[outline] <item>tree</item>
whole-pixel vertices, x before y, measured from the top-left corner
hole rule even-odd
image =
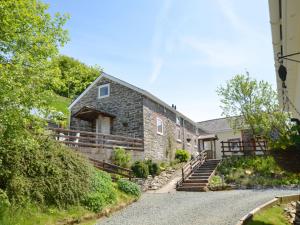
[[[88,85],[98,77],[101,73],[100,67],[96,66],[89,66],[73,58],[63,55],[61,55],[53,59],[53,65],[59,68],[55,76],[53,76],[50,82],[50,86],[53,91],[58,95],[70,98],[74,98],[85,90]]]
[[[10,1],[0,1],[0,88],[0,140],[12,139],[22,132],[28,131],[28,127],[35,131],[39,128],[37,120],[33,114],[33,110],[38,109],[45,112],[48,108],[48,103],[44,97],[49,92],[47,86],[53,74],[57,69],[51,62],[51,58],[55,57],[58,53],[58,48],[63,45],[68,40],[67,31],[62,28],[68,17],[57,14],[53,17],[47,12],[49,6],[37,0],[10,0]]]
[[[221,98],[221,107],[223,111],[222,115],[227,117],[230,121],[232,126],[235,130],[244,129],[249,129],[254,137],[259,135],[273,142],[287,135],[288,127],[288,114],[283,112],[280,107],[278,101],[277,93],[273,90],[271,85],[264,81],[258,81],[248,76],[250,75],[236,75],[223,86],[219,87],[216,91]]]

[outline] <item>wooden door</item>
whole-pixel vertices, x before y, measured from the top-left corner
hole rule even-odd
[[[111,122],[110,117],[99,116],[96,122],[96,132],[98,133],[107,134],[111,134]]]

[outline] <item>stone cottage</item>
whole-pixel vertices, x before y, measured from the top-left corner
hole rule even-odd
[[[76,99],[75,99],[69,107],[71,117],[70,120],[70,129],[131,137],[142,138],[144,143],[144,152],[134,155],[135,159],[169,160],[173,159],[176,149],[186,149],[192,154],[198,152],[198,134],[197,123],[176,110],[176,106],[171,106],[146,91],[110,75],[103,73]]]

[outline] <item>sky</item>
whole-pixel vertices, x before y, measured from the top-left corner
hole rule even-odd
[[[271,31],[269,20],[268,1],[256,0],[191,0],[187,1],[179,0],[113,0],[109,1],[89,0],[64,1],[58,0],[44,0],[50,4],[49,13],[67,13],[71,16],[65,27],[69,31],[70,41],[61,49],[61,53],[75,58],[89,65],[98,65],[107,73],[148,91],[170,105],[175,104],[179,111],[195,121],[201,121],[221,117],[220,98],[216,93],[216,89],[237,74],[249,72],[250,76],[260,80],[269,81],[275,89],[275,73],[272,48]]]

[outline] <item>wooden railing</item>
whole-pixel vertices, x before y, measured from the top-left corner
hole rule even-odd
[[[129,169],[125,168],[109,163],[102,161],[97,160],[90,158],[89,157],[90,162],[97,168],[112,174],[122,175],[121,176],[129,178],[130,181],[132,177],[133,179],[133,171]]]
[[[268,153],[268,146],[266,141],[259,140],[259,141],[246,142],[242,141],[236,142],[226,141],[228,142],[221,141],[222,155],[224,159],[224,157],[233,156],[238,156],[257,155],[264,155]]]
[[[144,150],[143,145],[143,139],[138,138],[134,138],[117,135],[113,135],[96,133],[76,130],[71,130],[59,128],[49,128],[53,131],[53,135],[55,139],[71,147],[86,147],[93,148],[112,149],[116,147],[121,147],[125,149],[125,150],[142,151]]]
[[[181,174],[182,178],[177,182],[176,186],[178,187],[182,185],[182,184],[188,177],[192,172],[192,171],[196,169],[202,165],[203,165],[207,157],[207,153],[206,150],[204,150],[200,152],[198,156],[191,160],[183,166],[181,170]]]

